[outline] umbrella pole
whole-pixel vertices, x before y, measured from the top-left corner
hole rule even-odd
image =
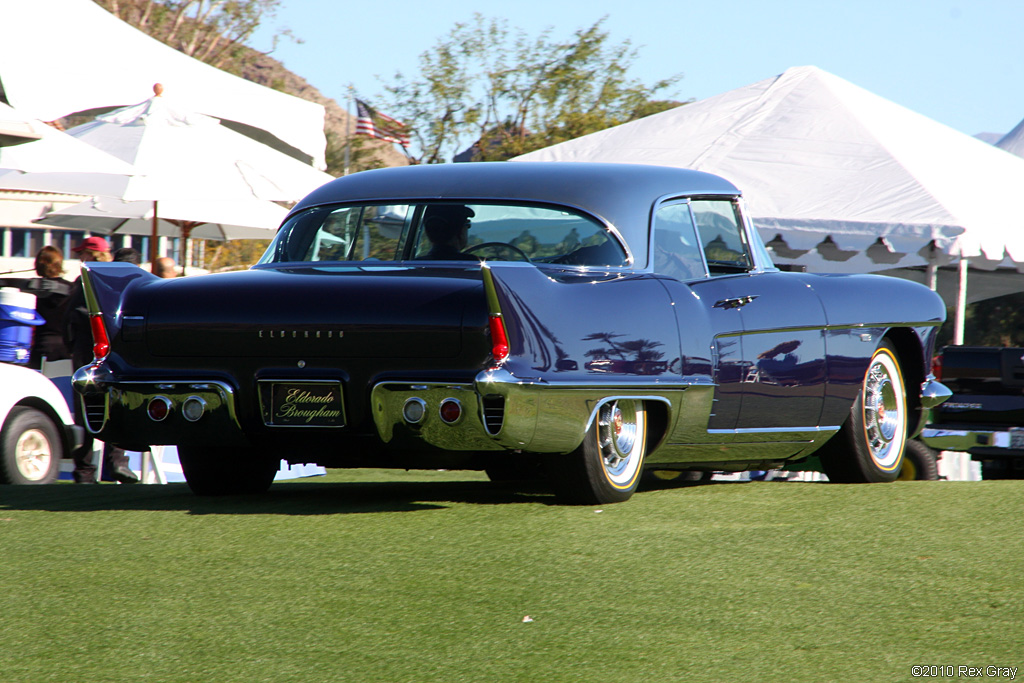
[[[158,223],[158,204],[157,200],[153,200],[153,213],[152,220],[151,239],[149,247],[149,259],[151,266],[151,272],[153,272],[157,255]]]
[[[190,222],[183,222],[181,227],[182,239],[181,252],[180,256],[181,262],[181,277],[185,276],[189,258],[190,257],[189,248],[190,236],[193,224]]]

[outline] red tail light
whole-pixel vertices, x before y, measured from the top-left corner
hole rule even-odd
[[[508,357],[510,352],[508,339],[503,320],[500,314],[492,314],[489,318],[489,324],[492,341],[492,355],[495,362],[502,362]]]
[[[942,355],[934,355],[932,361],[932,372],[936,379],[941,381],[942,377]]]
[[[94,314],[90,316],[90,326],[94,342],[93,347],[93,352],[95,360],[100,360],[104,358],[109,354],[110,348],[109,338],[108,338],[102,318],[102,314]]]

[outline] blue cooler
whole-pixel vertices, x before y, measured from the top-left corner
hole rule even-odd
[[[23,364],[28,363],[32,339],[33,327],[43,324],[45,320],[36,313],[36,297],[32,294],[22,292],[14,288],[5,287],[0,289],[0,362]]]

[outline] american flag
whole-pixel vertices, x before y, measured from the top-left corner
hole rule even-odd
[[[389,116],[375,110],[364,102],[357,99],[355,101],[357,111],[356,134],[366,135],[407,147],[411,144],[406,125]]]

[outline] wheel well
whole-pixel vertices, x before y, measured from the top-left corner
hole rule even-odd
[[[647,452],[649,454],[659,446],[663,442],[667,435],[668,427],[668,405],[660,401],[644,401],[644,407],[647,417],[647,441],[648,445]]]
[[[54,423],[61,441],[62,449],[65,458],[71,457],[71,450],[72,446],[68,441],[67,431],[64,427],[64,422],[48,402],[38,397],[30,396],[18,402],[14,407],[28,407],[38,410],[44,414]]]
[[[920,388],[925,379],[924,369],[925,365],[920,342],[912,330],[905,328],[893,328],[888,330],[885,336],[895,347],[900,361],[900,366],[903,373],[908,407],[913,412],[908,412],[909,415],[918,414],[918,420],[910,420],[908,439],[917,434],[921,423],[925,417],[921,408],[920,393]]]

